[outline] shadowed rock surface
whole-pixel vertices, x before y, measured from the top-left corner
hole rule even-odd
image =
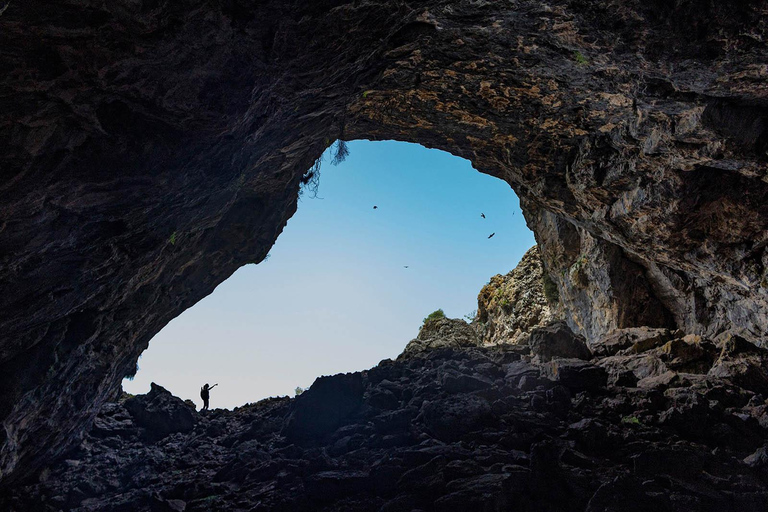
[[[764,345],[768,328],[768,190],[766,160],[768,115],[766,6],[763,0],[721,2],[624,0],[482,1],[284,0],[22,1],[10,0],[0,14],[0,126],[2,183],[0,187],[0,385],[0,478],[7,484],[33,472],[69,447],[117,390],[154,334],[246,263],[262,261],[295,209],[301,177],[334,138],[413,141],[470,159],[478,170],[505,180],[514,188],[538,240],[545,269],[558,290],[566,322],[590,342],[616,329],[637,327],[674,328],[710,338],[732,329],[746,340]]]
[[[556,357],[542,366],[532,363],[527,345],[437,348],[392,361],[386,360],[368,371],[319,378],[310,389],[294,399],[269,399],[230,411],[215,410],[196,413],[194,429],[169,411],[167,418],[178,425],[175,432],[149,442],[130,404],[158,404],[158,386],[147,395],[105,405],[83,443],[37,476],[38,482],[17,488],[0,506],[9,511],[255,511],[455,511],[459,510],[582,511],[764,511],[768,505],[768,467],[765,444],[768,433],[768,403],[758,381],[657,368],[676,377],[643,387],[604,384],[614,369],[604,370],[603,359],[591,361]],[[751,357],[768,354],[742,340],[724,352],[717,365],[733,365],[749,355],[749,369],[765,376],[768,366]],[[165,397],[161,402],[175,408],[182,401]],[[640,359],[643,352],[625,357]]]

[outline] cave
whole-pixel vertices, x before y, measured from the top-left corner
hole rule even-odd
[[[10,0],[0,10],[0,137],[3,141],[0,234],[1,311],[0,485],[11,486],[36,473],[75,443],[118,387],[154,334],[245,264],[263,260],[295,209],[302,177],[332,141],[361,139],[411,141],[468,159],[476,169],[510,183],[536,236],[544,269],[558,289],[567,327],[591,344],[615,330],[638,327],[678,329],[690,335],[713,338],[730,333],[754,347],[765,347],[768,328],[768,155],[768,100],[766,96],[766,9],[760,0],[731,2],[567,0],[498,2],[478,1],[324,0],[320,1],[164,0],[115,2]]]
[[[183,312],[155,335],[138,362],[139,370],[121,385],[126,394],[144,394],[154,381],[175,395],[202,405],[198,392],[203,382],[220,383],[211,400],[211,407],[231,409],[269,397],[294,395],[296,388],[308,389],[317,376],[365,370],[388,358],[396,359],[428,314],[440,308],[446,316],[471,320],[477,307],[477,293],[493,275],[510,271],[535,242],[522,217],[518,200],[506,182],[476,172],[466,160],[414,144],[387,141],[350,141],[346,161],[333,165],[335,144],[321,158],[319,189],[303,188],[296,214],[291,218],[263,263],[243,266],[205,298]]]

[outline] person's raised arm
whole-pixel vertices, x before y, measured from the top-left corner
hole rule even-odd
[[[216,384],[218,383],[215,384],[208,389],[211,389],[219,384]]]

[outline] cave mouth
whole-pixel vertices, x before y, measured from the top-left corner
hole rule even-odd
[[[153,381],[201,405],[197,390],[206,382],[220,384],[212,394],[212,407],[231,408],[269,396],[293,395],[297,387],[308,388],[317,376],[371,368],[381,360],[398,356],[429,313],[440,308],[451,318],[471,318],[477,307],[477,294],[493,275],[510,271],[535,241],[523,218],[517,197],[507,183],[476,171],[468,160],[408,142],[357,140],[349,142],[350,157],[338,165],[332,165],[334,144],[322,156],[320,187],[316,195],[303,192],[299,208],[263,263],[243,266],[210,295],[178,316],[155,336],[139,362],[137,375],[123,381],[123,390],[132,394],[146,393]]]

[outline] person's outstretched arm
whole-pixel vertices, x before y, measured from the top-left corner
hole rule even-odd
[[[215,384],[208,389],[211,389],[219,384],[216,384],[218,383]]]

